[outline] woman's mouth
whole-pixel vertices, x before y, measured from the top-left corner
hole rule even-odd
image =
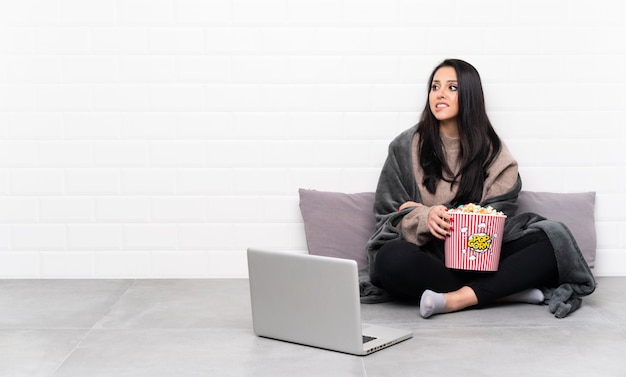
[[[435,109],[438,111],[442,110],[449,107],[449,105],[445,103],[438,103],[435,105]]]

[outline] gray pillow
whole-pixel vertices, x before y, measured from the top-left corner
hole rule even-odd
[[[373,210],[374,192],[368,192],[352,194],[299,189],[300,207],[304,223],[306,240],[310,254],[329,256],[356,260],[360,268],[367,265],[366,244],[375,229]],[[575,238],[584,257],[590,267],[594,267],[596,251],[595,206],[595,192],[571,193],[558,193],[521,191],[518,200],[519,208],[517,213],[531,212],[539,214],[549,219],[563,222],[570,230]]]
[[[310,254],[336,257],[355,260],[360,268],[367,265],[366,243],[375,230],[375,220],[373,212],[374,192],[348,194],[344,193],[300,189],[299,192],[301,213],[303,218],[308,249]]]
[[[559,221],[565,224],[570,230],[576,240],[581,251],[588,265],[593,269],[595,262],[597,240],[595,224],[595,192],[567,193],[535,192],[523,191],[519,194],[518,201],[519,207],[517,213],[531,212],[536,213],[551,220]]]

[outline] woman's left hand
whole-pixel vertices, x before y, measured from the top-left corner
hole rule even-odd
[[[441,204],[437,206],[431,207],[430,211],[429,211],[427,220],[429,231],[437,238],[443,240],[449,235],[449,231],[453,229],[450,223],[450,216],[447,212],[447,208]]]

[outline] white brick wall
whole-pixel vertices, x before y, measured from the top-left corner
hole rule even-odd
[[[389,140],[416,121],[425,101],[426,81],[432,68],[445,57],[460,57],[474,64],[482,74],[491,119],[520,163],[526,190],[542,191],[597,191],[598,275],[626,275],[626,216],[614,209],[626,201],[626,104],[625,77],[621,72],[626,52],[626,4],[620,0],[574,1],[271,0],[24,0],[0,2],[0,278],[245,277],[245,250],[248,246],[302,250],[306,248],[297,195],[298,187],[350,192],[373,191]]]

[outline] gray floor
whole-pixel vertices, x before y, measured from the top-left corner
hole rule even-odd
[[[427,320],[419,318],[417,308],[399,304],[363,305],[364,322],[405,327],[413,330],[415,338],[365,357],[354,356],[261,338],[252,333],[248,280],[0,280],[0,376],[134,376],[419,376],[626,376],[626,277],[620,278],[599,278],[598,290],[585,300],[581,309],[565,319],[555,319],[544,306],[517,304],[437,316]]]

